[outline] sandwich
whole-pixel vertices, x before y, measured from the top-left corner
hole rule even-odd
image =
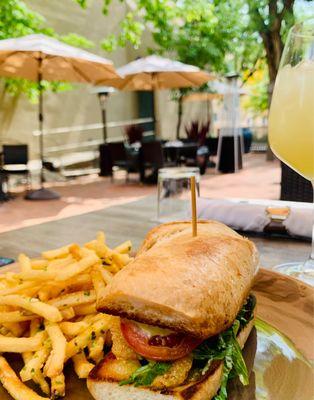
[[[197,237],[192,236],[191,223],[183,221],[160,225],[149,232],[133,261],[116,274],[97,301],[97,309],[113,316],[111,332],[111,348],[103,360],[91,371],[87,383],[90,392],[96,400],[226,400],[228,379],[238,376],[243,385],[248,384],[248,374],[241,350],[244,346],[254,323],[255,298],[250,293],[258,263],[258,254],[254,244],[223,224],[213,221],[199,221]]]

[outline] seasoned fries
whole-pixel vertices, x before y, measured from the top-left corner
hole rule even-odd
[[[58,322],[62,320],[62,316],[57,308],[48,304],[42,302],[38,299],[34,297],[30,297],[17,295],[8,295],[6,296],[0,296],[0,305],[7,305],[16,307],[20,307],[31,312],[40,316],[52,322]]]
[[[48,359],[45,365],[44,370],[45,375],[51,378],[54,378],[62,373],[65,356],[66,346],[67,341],[62,332],[59,326],[55,323],[51,323],[47,322],[46,325],[46,330],[48,334],[52,344],[52,350]]]
[[[43,339],[43,335],[41,332],[36,335],[32,337],[26,338],[28,337],[17,337],[19,338],[14,337],[0,336],[0,352],[6,352],[21,353],[29,351],[34,351],[39,350],[42,344]]]
[[[18,376],[0,354],[0,381],[15,400],[41,400],[48,399],[35,393],[22,383],[32,380],[51,399],[64,396],[66,391],[66,383],[63,371],[66,361],[72,359],[75,371],[79,378],[85,379],[93,367],[103,358],[107,332],[112,326],[113,317],[97,312],[96,307],[97,299],[101,298],[103,291],[114,275],[132,260],[130,256],[131,242],[127,241],[112,249],[106,244],[105,233],[99,232],[96,238],[83,246],[73,243],[54,250],[44,251],[39,258],[31,259],[24,254],[17,257],[20,269],[19,273],[9,272],[0,275],[0,352],[21,353],[24,365]]]
[[[38,395],[33,391],[22,383],[5,359],[4,357],[0,356],[0,381],[6,389],[15,400],[48,400],[48,398],[45,398]]]
[[[95,364],[90,363],[83,352],[73,355],[72,359],[74,364],[74,369],[79,378],[87,378],[90,372],[93,368]]]

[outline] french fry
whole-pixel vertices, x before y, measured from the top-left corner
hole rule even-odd
[[[8,322],[19,322],[31,320],[37,317],[33,314],[29,315],[25,315],[23,312],[19,311],[12,311],[10,312],[1,312],[0,315],[0,324]]]
[[[105,333],[105,331],[109,329],[111,320],[111,316],[107,315],[103,315],[102,318],[94,323],[81,333],[77,336],[67,343],[66,350],[66,359],[69,359],[82,350],[88,345],[89,341],[101,333]]]
[[[112,259],[111,258],[110,264],[106,264],[106,262],[103,266],[104,269],[114,275],[119,272],[121,268],[115,263],[114,263]]]
[[[0,336],[0,352],[25,353],[23,352],[35,351],[39,350],[42,344],[44,336],[44,332],[38,332],[35,336],[27,338],[28,337],[20,337],[18,338],[14,337]]]
[[[4,357],[0,356],[0,381],[4,387],[15,400],[48,400],[48,398],[40,396],[21,382],[13,370],[7,362]]]
[[[63,281],[68,279],[76,275],[81,273],[89,268],[99,261],[97,256],[95,255],[91,255],[86,257],[75,263],[69,265],[60,271],[57,275],[55,279],[58,281]]]
[[[28,289],[34,287],[34,282],[30,281],[26,281],[28,282],[23,282],[18,284],[15,286],[3,289],[0,290],[1,296],[5,295],[14,294],[22,292],[26,289]]]
[[[31,268],[35,270],[45,270],[48,266],[48,260],[42,259],[32,259],[31,262]]]
[[[30,324],[29,333],[30,336],[34,336],[37,332],[39,332],[43,330],[43,326],[41,320],[38,318],[36,319],[31,320]]]
[[[38,370],[39,372],[45,363],[51,351],[51,348],[50,341],[46,340],[42,347],[38,350],[30,357],[27,356],[29,359],[20,372],[20,376],[23,382],[33,379],[34,375]]]
[[[28,271],[27,271],[16,274],[16,278],[23,280],[42,281],[48,281],[55,278],[56,274],[56,272],[52,271],[49,272],[44,270],[30,270]]]
[[[63,373],[64,363],[72,357],[75,371],[80,378],[86,378],[93,367],[103,356],[104,343],[111,336],[106,334],[112,323],[112,317],[96,311],[96,301],[102,294],[106,286],[117,272],[133,259],[129,256],[131,242],[127,241],[113,249],[107,246],[104,232],[98,232],[96,239],[82,246],[72,244],[42,253],[42,258],[30,259],[24,254],[19,255],[20,272],[8,272],[0,275],[0,352],[21,353],[24,361],[24,366],[20,372],[21,382],[4,359],[0,356],[0,379],[15,400],[41,400],[45,399],[26,387],[22,382],[33,380],[50,399],[65,395],[65,381]],[[84,355],[88,348],[89,359]],[[50,386],[46,377],[50,378],[51,391]],[[2,373],[7,369],[8,373]]]
[[[55,399],[60,397],[64,397],[65,395],[65,378],[63,373],[60,373],[60,374],[52,378],[51,379],[51,399]]]
[[[40,301],[44,302],[48,301],[49,297],[49,292],[47,288],[48,287],[43,287],[42,289],[38,290],[38,297]]]
[[[39,315],[52,322],[58,322],[62,320],[62,316],[59,310],[55,307],[40,301],[38,299],[25,296],[15,295],[9,295],[7,296],[0,296],[0,304],[6,305],[10,305],[16,307],[20,307],[33,313]]]
[[[43,374],[39,369],[32,374],[32,380],[41,388],[42,392],[48,395],[49,397],[50,393],[50,388],[48,383],[45,378]],[[32,352],[26,352],[28,353],[23,353],[22,356],[24,363],[25,364],[32,358],[33,354]]]
[[[129,263],[131,259],[128,254],[122,254],[114,252],[112,255],[113,262],[119,267],[120,270],[122,268]]]
[[[96,313],[97,312],[96,307],[96,303],[89,303],[91,304],[86,304],[74,307],[73,306],[74,310],[76,316],[83,316]]]
[[[104,268],[100,266],[96,266],[95,268],[99,271],[102,276],[103,280],[108,284],[110,283],[113,277],[113,274],[108,271]]]
[[[67,307],[69,308],[65,308],[61,310],[60,311],[60,312],[62,316],[63,320],[69,320],[75,317],[76,314],[74,308],[72,307]]]
[[[69,255],[69,249],[72,244],[70,244],[56,249],[42,252],[42,256],[43,258],[48,260],[52,260],[56,258],[60,258],[65,257],[68,255]]]
[[[22,336],[25,330],[25,326],[22,325],[17,322],[2,322],[3,326],[10,330],[15,337],[19,337]]]
[[[50,395],[50,388],[43,374],[39,369],[32,371],[32,367],[30,367],[31,374],[32,376],[32,380],[41,388],[42,392],[48,395]],[[39,319],[35,319],[31,321],[30,326],[29,332],[30,336],[34,336],[37,332],[41,330],[41,323]],[[26,368],[26,364],[30,362],[33,358],[36,353],[30,352],[25,352],[21,354]],[[49,345],[47,339],[44,343],[44,347],[45,346]]]
[[[89,325],[87,321],[81,320],[83,321],[73,322],[67,322],[67,321],[59,323],[59,326],[65,336],[72,337],[76,336],[86,329],[87,329]]]
[[[73,255],[70,255],[60,259],[59,258],[51,260],[52,261],[47,262],[47,271],[54,271],[54,270],[62,268],[68,265],[69,265],[75,261],[72,256]]]
[[[103,349],[104,349],[105,340],[104,335],[98,335],[97,337],[88,344],[89,358],[89,359],[93,360],[96,364],[104,357]]]
[[[32,380],[39,386],[43,393],[44,393],[49,396],[50,394],[50,389],[49,385],[44,376],[42,372],[38,370],[33,374]]]
[[[44,372],[48,377],[53,378],[61,374],[63,369],[63,365],[65,360],[66,346],[66,339],[63,334],[60,328],[56,323],[46,322],[45,324],[46,330],[48,334],[52,344],[52,350],[44,368]]]
[[[102,298],[106,285],[105,281],[104,281],[101,273],[98,269],[94,268],[91,272],[91,276],[94,288],[95,288],[97,303]]]
[[[130,240],[127,240],[118,246],[114,248],[114,251],[118,253],[127,254],[131,251],[132,247],[132,244]]]
[[[98,233],[97,231],[96,238],[97,242],[101,243],[99,244],[104,244],[106,241],[105,233],[103,231],[99,231]]]
[[[32,269],[31,262],[30,260],[25,254],[21,253],[18,258],[18,262],[21,270],[23,272],[31,271]]]
[[[91,250],[94,250],[99,257],[105,259],[110,259],[112,252],[112,250],[103,242],[99,240],[94,240],[84,245],[84,247]]]
[[[91,370],[93,369],[94,365],[87,360],[85,355],[83,351],[73,356],[72,358],[74,366],[74,369],[77,375],[80,379],[84,379],[87,378]]]
[[[80,305],[94,302],[96,299],[96,294],[94,290],[89,290],[85,291],[76,292],[68,294],[67,294],[51,300],[48,302],[55,307],[60,308],[71,307],[75,305]]]
[[[80,246],[77,244],[72,244],[69,248],[69,252],[74,260],[79,261],[83,256]]]
[[[88,323],[88,325],[89,325],[99,320],[103,317],[103,314],[101,313],[96,313],[92,314],[89,314],[85,316],[84,316],[82,320]]]

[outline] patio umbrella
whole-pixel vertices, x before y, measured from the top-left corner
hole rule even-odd
[[[18,38],[8,39],[0,41],[0,76],[5,77],[18,77],[38,82],[39,94],[39,106],[38,110],[40,159],[42,163],[40,181],[41,179],[41,189],[28,193],[25,198],[32,200],[46,200],[60,198],[57,193],[44,188],[44,183],[43,164],[44,158],[43,127],[43,95],[41,80],[54,81],[62,81],[82,83],[86,83],[96,85],[106,84],[107,80],[113,79],[118,77],[111,61],[83,50],[70,46],[50,37],[40,34],[35,34]]]
[[[195,66],[175,61],[155,55],[152,55],[144,58],[140,58],[121,67],[117,71],[122,78],[115,79],[109,84],[120,90],[129,91],[151,91],[163,89],[176,89],[190,87],[198,87],[215,77]],[[182,111],[182,103],[179,101],[179,119],[177,131],[180,127]]]
[[[111,82],[112,86],[113,86],[120,90],[128,90],[133,91],[137,90],[141,91],[150,91],[162,89],[166,89],[190,87],[195,87],[200,86],[213,78],[211,75],[195,66],[190,65],[158,56],[154,55],[136,60],[125,65],[117,70],[122,79],[118,79]]]

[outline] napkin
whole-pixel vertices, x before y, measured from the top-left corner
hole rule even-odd
[[[199,198],[197,203],[198,219],[212,219],[217,220],[237,230],[259,232],[263,232],[265,227],[272,221],[265,211],[268,206],[281,207],[289,206],[291,210],[289,215],[283,223],[288,233],[292,236],[311,238],[314,219],[312,206],[309,204],[297,204],[293,202],[284,202],[268,200],[269,201],[248,201],[232,199],[233,200],[219,199],[213,199]]]

